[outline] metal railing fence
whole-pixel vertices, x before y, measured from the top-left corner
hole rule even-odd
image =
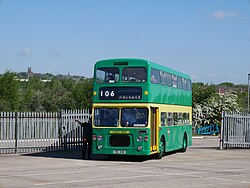
[[[43,151],[51,151],[75,149],[80,149],[82,145],[82,134],[83,128],[78,124],[74,121],[77,119],[81,121],[85,121],[91,117],[89,110],[82,109],[80,110],[63,110],[59,112],[0,112],[0,154],[7,153],[23,153]]]
[[[220,149],[237,148],[250,148],[250,114],[242,113],[235,113],[223,112],[222,115],[221,134]]]

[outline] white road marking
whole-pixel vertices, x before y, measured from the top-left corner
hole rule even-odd
[[[239,183],[250,184],[250,182],[244,181],[234,180],[222,178],[211,177],[195,175],[195,174],[199,174],[204,173],[206,172],[196,172],[194,173],[164,173],[148,175],[134,176],[117,177],[107,178],[92,179],[78,180],[66,181],[54,182],[44,183],[34,184],[34,186],[42,186],[51,185],[66,184],[79,183],[84,182],[88,182],[105,181],[116,180],[133,179],[140,178],[153,177],[157,177],[169,175],[176,176],[182,176],[180,175],[186,176],[190,176],[200,178],[217,180],[226,182],[224,181]]]
[[[148,177],[163,176],[163,174],[159,174],[161,175],[149,175],[133,176],[128,176],[108,178],[92,179],[81,180],[67,181],[54,182],[46,183],[34,184],[34,186],[43,186],[50,185],[67,184],[75,183],[86,182],[90,182],[94,181],[94,182],[98,181],[102,181],[117,180],[128,179],[143,178]]]
[[[99,169],[101,170],[89,170],[83,169],[85,170],[69,171],[62,171],[58,172],[42,173],[38,173],[34,174],[36,173],[28,174],[17,174],[5,175],[1,176],[0,174],[0,178],[5,178],[18,177],[22,177],[37,176],[53,175],[68,174],[82,173],[95,172],[99,172],[97,171],[103,172],[103,170]],[[113,169],[109,169],[111,170],[106,170],[109,171],[116,171]]]
[[[222,178],[211,177],[207,177],[207,179],[210,179],[224,181],[232,182],[241,183],[250,184],[250,182],[244,181],[235,180]]]

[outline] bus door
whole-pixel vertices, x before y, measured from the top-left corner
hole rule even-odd
[[[151,130],[150,128],[151,133],[150,136],[151,134],[150,142],[151,140],[150,150],[151,152],[156,151],[157,151],[157,135],[158,127],[157,129],[158,125],[157,127],[158,119],[159,109],[155,107],[151,107]]]

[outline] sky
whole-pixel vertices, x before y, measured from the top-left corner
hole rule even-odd
[[[193,82],[202,82],[210,84],[217,84],[223,82],[231,82],[235,84],[247,84],[250,71],[250,0],[0,0],[0,74],[6,71],[25,72],[30,66],[33,72],[38,73],[65,74],[93,77],[93,64],[99,60],[111,58],[142,58],[191,75]]]

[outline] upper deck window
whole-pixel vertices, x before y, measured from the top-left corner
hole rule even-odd
[[[183,87],[182,78],[178,76],[177,79],[177,86],[179,89],[183,89]]]
[[[172,76],[172,87],[177,88],[177,76],[173,75]]]
[[[158,83],[159,85],[160,81],[160,71],[155,69],[151,69],[151,83]]]
[[[96,82],[99,83],[114,83],[119,81],[119,69],[117,68],[98,68],[96,71]]]
[[[167,85],[167,73],[162,71],[160,71],[161,83],[163,85]]]
[[[183,78],[182,77],[183,89],[186,90],[187,90],[187,79]]]
[[[122,81],[125,82],[137,82],[141,83],[141,82],[143,83],[147,81],[147,72],[146,68],[140,67],[126,67],[128,68],[123,68],[122,73]]]
[[[171,87],[172,87],[172,75],[169,73],[167,73],[167,85]]]
[[[188,79],[187,82],[187,90],[190,91],[192,90],[192,85],[191,80]]]

